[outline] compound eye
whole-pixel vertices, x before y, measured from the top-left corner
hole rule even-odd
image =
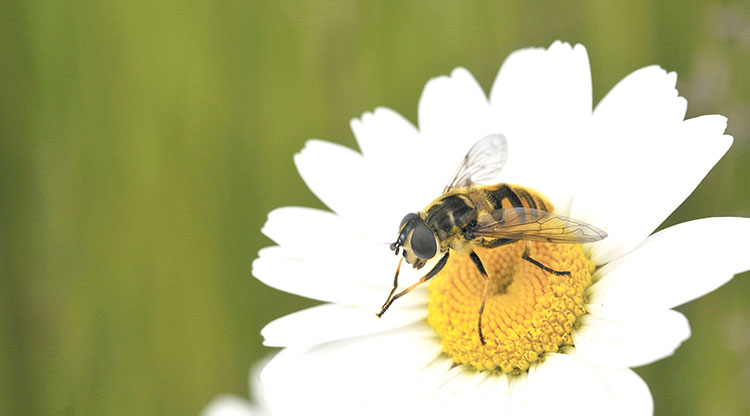
[[[434,234],[427,226],[425,223],[421,221],[415,224],[413,232],[411,236],[411,248],[416,256],[422,259],[430,259],[435,256],[437,250],[437,246]]]
[[[409,222],[415,218],[419,218],[418,217],[415,213],[410,213],[406,215],[402,220],[399,227],[400,230]]]

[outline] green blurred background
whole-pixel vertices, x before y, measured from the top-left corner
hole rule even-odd
[[[269,210],[284,205],[321,206],[298,177],[291,158],[309,137],[320,137],[355,147],[348,121],[377,106],[390,106],[415,122],[418,98],[427,79],[466,66],[488,90],[503,59],[513,50],[528,46],[547,46],[556,38],[585,44],[591,57],[595,102],[622,77],[637,68],[655,63],[679,73],[678,89],[689,100],[689,116],[711,113],[727,114],[735,145],[686,203],[666,223],[671,224],[692,218],[721,215],[750,216],[750,4],[737,1],[631,1],[624,5],[594,0],[577,2],[414,1],[386,3],[364,2],[129,2],[4,1],[0,18],[0,365],[0,414],[68,414],[73,415],[196,414],[219,392],[247,395],[247,373],[253,362],[273,351],[261,346],[259,330],[267,321],[314,303],[267,288],[253,279],[249,269],[258,249],[271,243],[258,232]],[[680,308],[690,318],[694,335],[670,358],[638,370],[654,393],[657,414],[750,414],[750,276],[744,274],[716,292]]]

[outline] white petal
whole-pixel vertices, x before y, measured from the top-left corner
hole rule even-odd
[[[396,331],[389,331],[376,336],[337,341],[308,348],[289,348],[282,350],[266,367],[260,375],[265,387],[265,398],[270,407],[282,414],[309,414],[324,411],[334,414],[411,414],[418,410],[418,404],[422,402],[425,393],[436,389],[443,380],[439,373],[446,374],[450,367],[448,359],[440,356],[440,345],[434,333],[425,323]],[[432,371],[437,367],[439,372]]]
[[[275,320],[268,324],[262,329],[261,334],[264,338],[264,345],[271,347],[282,347],[298,345],[312,345],[352,337],[364,335],[372,335],[376,333],[408,325],[426,319],[427,315],[427,309],[423,307],[411,308],[400,308],[389,311],[381,319],[375,316],[376,309],[368,308],[324,304],[294,313]]]
[[[600,280],[588,289],[589,303],[585,306],[590,313],[604,318],[617,319],[645,316],[660,310],[669,309],[709,293],[727,282],[736,274],[750,269],[750,244],[746,238],[750,233],[750,219],[741,218],[718,217],[696,220],[679,224],[656,233],[636,249],[622,258],[608,264],[596,272],[595,278],[602,276]]]
[[[260,250],[258,259],[253,262],[253,275],[259,280],[267,285],[283,291],[318,300],[346,305],[368,306],[377,311],[386,298],[392,284],[392,271],[384,277],[382,285],[373,285],[364,283],[354,278],[357,273],[365,273],[367,268],[364,264],[357,269],[340,268],[335,265],[319,261],[309,261],[301,260],[294,254],[289,255],[289,250],[282,247],[268,247]],[[391,308],[399,308],[414,305],[426,304],[427,295],[425,287],[419,287],[400,299]]]
[[[398,113],[388,108],[380,107],[375,109],[373,113],[365,112],[360,119],[353,119],[350,124],[362,152],[365,158],[386,162],[406,152],[400,151],[406,146],[412,146],[420,143],[421,139],[417,130],[411,123]]]
[[[582,179],[576,192],[571,216],[604,229],[609,235],[607,239],[591,246],[592,260],[597,264],[603,264],[624,254],[644,240],[695,188],[731,145],[732,137],[723,135],[727,120],[721,116],[705,116],[683,121],[686,105],[675,89],[676,75],[653,66],[636,71],[624,79],[604,98],[595,111],[587,160],[583,161],[589,174]]]
[[[589,365],[580,359],[575,349],[570,348],[565,354],[547,354],[544,361],[533,364],[528,373],[510,379],[512,405],[510,414],[515,415],[561,414],[642,416],[651,414],[653,409],[652,398],[646,385],[631,369],[607,369]]]
[[[469,412],[491,409],[505,410],[510,396],[507,376],[469,370],[462,366],[454,366],[451,359],[441,354],[438,339],[427,325],[417,325],[403,330],[386,332],[378,336],[329,343],[306,349],[288,348],[282,351],[264,371],[262,378],[267,392],[266,399],[274,409],[286,414],[299,414],[302,409],[315,413],[324,402],[324,409],[335,414],[451,414],[455,411]],[[295,401],[288,400],[289,391],[295,391]]]
[[[381,242],[392,242],[402,218],[408,213],[420,210],[440,194],[445,184],[449,181],[452,170],[436,162],[438,155],[445,155],[449,149],[431,146],[427,151],[435,153],[431,158],[423,152],[392,148],[392,152],[402,152],[403,165],[395,165],[393,159],[381,164],[363,157],[352,149],[336,144],[318,140],[309,140],[300,153],[296,154],[294,159],[302,179],[316,196],[348,224],[361,233]],[[431,163],[421,162],[413,156],[418,155]],[[457,166],[460,158],[450,164]]]
[[[528,373],[524,372],[516,376],[508,376],[509,394],[509,401],[507,409],[499,410],[498,414],[502,415],[506,414],[514,416],[529,415],[533,414],[530,405],[531,399],[528,384]]]
[[[375,181],[368,184],[366,189],[369,200],[360,200],[360,208],[370,212],[366,225],[372,231],[381,231],[383,234],[374,234],[376,239],[392,239],[396,233],[398,224],[406,213],[420,210],[437,196],[449,179],[450,169],[435,163],[423,163],[428,159],[425,152],[449,154],[450,150],[430,145],[424,136],[419,134],[414,126],[400,115],[392,110],[385,108],[378,108],[372,113],[365,113],[360,119],[351,120],[351,127],[363,152],[365,163]]]
[[[424,88],[419,104],[418,115],[420,132],[431,146],[450,146],[458,150],[466,149],[482,137],[495,132],[491,128],[491,118],[490,107],[485,94],[481,87],[470,73],[465,68],[457,68],[448,76],[443,76],[431,79]],[[456,161],[456,166],[466,152],[464,151]]]
[[[424,144],[411,155],[405,166],[412,167],[412,177],[403,177],[401,186],[405,186],[415,192],[427,190],[431,198],[417,209],[421,209],[428,203],[440,194],[457,167],[472,145],[487,135],[497,133],[497,125],[492,115],[485,93],[470,73],[463,68],[457,68],[448,76],[443,76],[431,79],[425,87],[419,102],[418,114],[420,135],[424,138]]]
[[[599,376],[605,383],[610,394],[609,398],[611,405],[612,414],[627,416],[648,416],[653,414],[653,399],[647,385],[635,372],[630,369],[607,369],[597,368],[596,370]]]
[[[687,320],[681,313],[671,310],[666,310],[642,317],[626,320],[612,320],[600,318],[592,315],[586,315],[580,318],[581,327],[572,333],[578,355],[584,360],[598,366],[610,368],[621,368],[641,366],[672,355],[678,346],[690,337],[690,328]]]
[[[511,54],[503,64],[493,85],[490,95],[490,100],[496,115],[502,118],[504,128],[514,122],[536,129],[541,121],[551,121],[567,124],[571,118],[576,121],[587,120],[592,110],[591,76],[588,57],[585,48],[580,44],[573,47],[569,44],[556,41],[548,49],[536,48],[522,49]],[[552,141],[555,137],[545,137],[541,140]]]
[[[201,413],[202,416],[248,416],[259,415],[261,413],[253,409],[249,401],[235,396],[227,395],[217,396]]]
[[[371,242],[364,236],[355,232],[353,228],[349,226],[337,215],[331,212],[307,207],[283,207],[271,211],[268,215],[268,219],[260,231],[279,245],[287,247],[305,247],[311,249],[329,249],[313,242],[320,242],[321,237],[328,238],[332,243],[338,241],[349,241],[356,240],[358,244]]]
[[[533,364],[529,369],[527,385],[528,391],[528,403],[530,414],[558,414],[563,408],[568,414],[585,415],[594,415],[611,414],[611,406],[608,401],[609,395],[605,385],[594,369],[575,356],[566,354],[546,354],[543,362]]]
[[[367,219],[373,216],[371,211],[362,208],[371,208],[377,200],[373,196],[372,190],[377,180],[369,169],[362,156],[352,149],[336,144],[319,140],[308,140],[303,148],[294,158],[295,163],[302,178],[312,192],[325,204],[336,213],[352,222],[361,223],[363,230],[367,230]]]
[[[457,366],[450,370],[453,374],[447,374],[451,378],[440,387],[431,398],[428,398],[424,414],[443,414],[447,415],[468,414],[481,414],[486,413],[488,409],[492,409],[497,414],[504,414],[501,409],[507,409],[510,398],[510,394],[507,375],[499,374],[492,374],[488,372],[479,372],[468,369],[463,366]]]
[[[377,241],[361,232],[354,225],[348,224],[338,215],[317,209],[294,207],[285,207],[271,211],[267,221],[261,231],[282,247],[283,256],[303,262],[308,262],[318,268],[323,267],[325,275],[333,275],[390,289],[392,283],[392,277],[398,261],[384,242],[389,240]],[[394,230],[400,220],[394,220]],[[396,238],[388,232],[388,237]]]
[[[272,354],[268,354],[254,363],[251,368],[248,375],[248,379],[250,398],[255,405],[253,407],[256,411],[267,415],[272,413],[271,409],[267,405],[264,399],[265,394],[264,386],[260,379],[260,375],[263,369],[270,361],[272,357]]]
[[[557,211],[566,214],[569,208],[570,199],[578,177],[578,162],[592,114],[592,99],[590,70],[587,52],[581,44],[571,47],[568,43],[555,42],[547,49],[525,49],[512,53],[502,65],[491,91],[490,98],[495,116],[500,120],[499,132],[505,134],[509,142],[509,159],[503,174],[503,181],[528,186],[544,194],[556,205]]]
[[[636,70],[627,76],[612,88],[596,107],[595,112],[596,117],[616,123],[614,127],[626,127],[634,120],[626,118],[631,116],[651,125],[661,124],[664,120],[679,121],[683,119],[686,111],[687,103],[683,98],[679,97],[676,88],[677,74],[673,72],[668,73],[660,67],[653,65]]]

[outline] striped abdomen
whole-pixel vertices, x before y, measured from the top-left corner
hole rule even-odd
[[[500,184],[484,186],[475,188],[476,192],[491,205],[492,210],[496,209],[529,208],[536,209],[548,212],[553,212],[553,206],[543,197],[534,191],[528,189],[518,185]]]

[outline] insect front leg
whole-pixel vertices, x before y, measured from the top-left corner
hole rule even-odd
[[[486,344],[483,334],[482,330],[481,321],[484,308],[488,292],[489,284],[489,277],[480,259],[477,254],[472,250],[469,256],[476,266],[480,273],[484,279],[484,285],[480,308],[479,307],[478,325],[477,323],[479,337],[482,345]]]
[[[377,317],[381,317],[395,300],[408,293],[415,288],[421,284],[427,281],[433,277],[442,270],[447,262],[450,252],[451,251],[446,251],[445,255],[441,258],[438,262],[426,275],[421,278],[415,283],[405,289],[394,296],[389,296],[389,298],[386,302],[382,307],[380,312],[376,313]],[[391,293],[391,295],[396,288],[395,286]],[[400,262],[399,265],[400,268]]]
[[[525,260],[531,263],[545,271],[557,275],[565,275],[570,276],[570,271],[558,271],[550,268],[546,266],[540,262],[534,259],[529,256],[529,252],[530,250],[528,244],[526,244],[524,250],[522,257]]]
[[[401,257],[398,263],[396,271],[394,276],[394,280],[393,287],[386,301],[381,308],[381,312],[376,316],[380,317],[383,314],[385,309],[392,301],[391,299],[398,287],[398,277],[400,272],[400,268],[404,257]]]

